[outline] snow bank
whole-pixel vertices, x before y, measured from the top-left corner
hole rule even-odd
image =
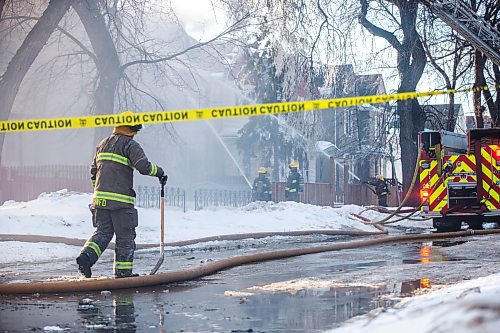
[[[500,318],[499,314],[500,304],[500,273],[489,276],[461,283],[432,292],[427,294],[406,299],[395,307],[385,311],[375,310],[366,315],[354,318],[337,329],[328,331],[328,333],[339,333],[360,332],[381,333],[402,332],[409,333],[432,332],[450,332],[457,333],[461,332],[474,333],[497,333],[500,328]]]

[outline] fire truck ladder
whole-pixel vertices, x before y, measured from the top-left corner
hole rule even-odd
[[[422,2],[430,8],[432,12],[436,15],[475,47],[488,57],[491,61],[500,66],[500,35],[499,31],[486,22],[473,11],[467,4],[460,0],[422,0]]]

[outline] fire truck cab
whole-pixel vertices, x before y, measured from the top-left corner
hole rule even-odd
[[[468,131],[467,135],[444,131],[422,131],[419,135],[420,158],[418,164],[418,174],[420,187],[421,215],[433,218],[433,225],[438,232],[457,231],[461,229],[462,223],[466,223],[470,229],[481,229],[483,222],[500,222],[500,128],[474,129]]]

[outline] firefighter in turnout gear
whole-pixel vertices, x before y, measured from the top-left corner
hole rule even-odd
[[[300,202],[300,192],[303,192],[303,180],[301,175],[298,171],[299,166],[297,162],[293,161],[289,165],[290,172],[287,178],[287,181],[285,189],[285,200],[289,201],[293,201]]]
[[[383,175],[378,175],[376,178],[363,182],[363,184],[367,184],[375,187],[375,194],[377,195],[378,199],[378,205],[383,207],[387,207],[387,197],[390,193],[388,185]]]
[[[160,182],[166,182],[167,176],[161,168],[148,161],[142,148],[133,138],[143,126],[139,124],[131,126],[116,126],[111,135],[99,143],[90,168],[91,178],[94,188],[93,197],[91,207],[93,223],[95,230],[82,249],[80,254],[76,260],[80,272],[87,278],[91,277],[91,268],[97,261],[102,253],[107,247],[112,238],[116,235],[114,266],[114,276],[118,278],[124,277],[137,276],[137,274],[132,274],[136,234],[135,229],[138,225],[138,216],[137,211],[134,207],[135,193],[133,189],[133,173],[136,168],[141,174],[160,178]]]
[[[260,167],[258,170],[258,175],[255,179],[253,183],[253,189],[252,187],[253,195],[253,199],[256,201],[270,201],[272,197],[272,189],[270,181],[267,175],[267,169],[264,167]]]

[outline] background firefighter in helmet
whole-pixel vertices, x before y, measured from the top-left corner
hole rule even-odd
[[[387,197],[390,193],[388,185],[385,179],[382,175],[378,175],[376,178],[372,178],[367,181],[363,182],[363,184],[366,184],[371,185],[375,187],[375,194],[377,195],[378,199],[378,205],[380,206],[387,207]]]
[[[293,161],[289,165],[290,172],[287,179],[285,190],[285,200],[289,201],[293,201],[300,202],[300,197],[299,192],[303,192],[303,180],[301,175],[298,171],[298,166],[299,166],[297,162]]]
[[[253,196],[253,200],[258,201],[270,201],[272,197],[272,190],[271,183],[267,175],[267,169],[264,167],[260,167],[258,170],[258,175],[255,179],[253,183],[252,192]]]
[[[101,141],[97,147],[90,169],[91,179],[94,186],[94,192],[91,206],[93,222],[95,229],[92,235],[85,244],[76,260],[80,271],[86,278],[91,277],[91,268],[98,260],[102,252],[106,249],[114,234],[116,235],[116,240],[114,267],[114,276],[118,278],[138,275],[132,273],[136,234],[135,229],[138,225],[138,218],[137,211],[134,207],[135,195],[133,188],[133,172],[135,167],[141,174],[160,178],[160,182],[166,182],[167,176],[161,168],[154,164],[149,162],[142,148],[133,138],[142,127],[142,124],[131,126],[116,126],[109,137]]]

